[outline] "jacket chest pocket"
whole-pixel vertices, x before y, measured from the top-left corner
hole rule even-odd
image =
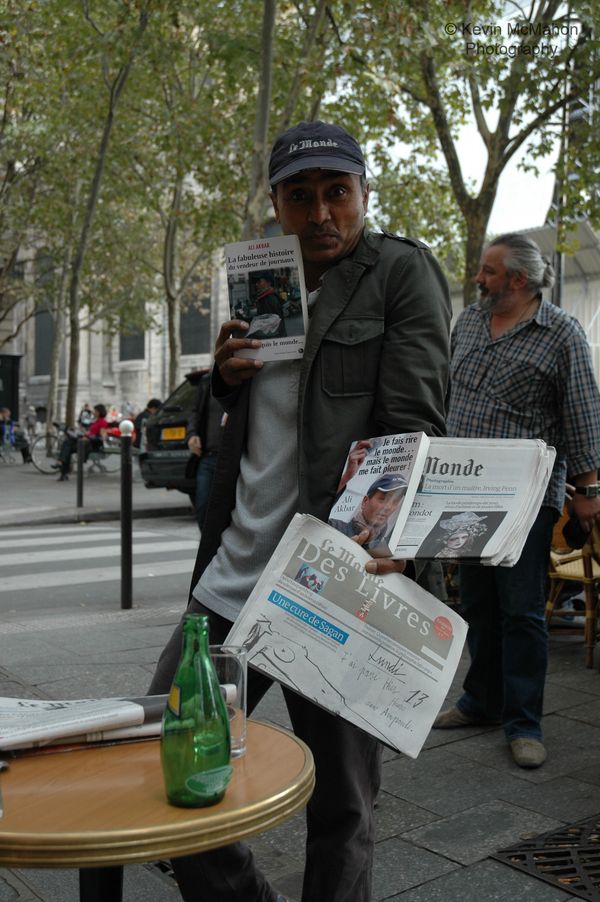
[[[343,397],[373,395],[376,389],[379,361],[384,332],[384,318],[350,318],[337,320],[326,334],[321,346],[321,381],[323,392],[332,397]]]

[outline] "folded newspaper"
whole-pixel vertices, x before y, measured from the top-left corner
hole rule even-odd
[[[330,513],[329,523],[351,537],[367,527],[372,531],[366,545],[373,555],[409,559],[446,559],[490,565],[513,566],[519,559],[527,536],[539,511],[551,474],[556,452],[540,440],[448,438],[430,438],[427,445],[421,443],[418,457],[407,474],[407,464],[416,434],[372,438],[352,443],[343,473],[351,473]],[[401,499],[403,490],[406,495],[399,508],[393,506],[394,497]],[[403,453],[395,451],[399,444]]]
[[[0,698],[0,751],[36,748],[66,744],[101,743],[142,738],[160,735],[162,716],[167,696],[161,695],[127,699],[120,698],[62,700],[51,700]]]
[[[349,536],[356,535],[363,528],[370,526],[370,537],[363,547],[376,557],[390,556],[400,537],[410,511],[426,463],[430,440],[424,432],[377,437],[353,442],[351,446],[338,489],[338,498],[330,512],[328,523]],[[364,518],[368,510],[369,524]]]
[[[459,662],[468,627],[459,615],[410,580],[396,573],[381,577],[364,571],[366,562],[372,559],[367,551],[335,529],[309,515],[295,515],[228,636],[227,643],[246,645],[249,664],[314,702],[353,723],[395,749],[416,758],[447,693]]]

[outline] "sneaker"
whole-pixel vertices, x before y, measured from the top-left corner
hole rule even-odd
[[[456,706],[439,713],[436,718],[433,724],[433,729],[451,729],[470,726],[484,725],[486,726],[499,724],[501,721],[491,721],[469,716],[463,712]]]
[[[542,765],[546,759],[547,755],[545,748],[541,741],[531,737],[522,737],[510,741],[510,748],[513,759],[518,766],[524,768],[536,768]]]

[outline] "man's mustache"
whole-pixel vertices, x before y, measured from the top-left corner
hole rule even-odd
[[[339,232],[330,229],[324,230],[317,229],[313,229],[305,233],[304,237],[308,239],[329,238],[334,238],[339,239]]]

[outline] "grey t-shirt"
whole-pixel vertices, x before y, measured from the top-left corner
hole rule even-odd
[[[297,443],[296,422],[300,361],[269,361],[252,379],[250,389],[248,442],[242,457],[236,490],[236,502],[231,522],[222,535],[218,551],[210,562],[193,592],[194,597],[207,608],[232,621],[236,619],[297,508],[298,493],[297,480]]]

